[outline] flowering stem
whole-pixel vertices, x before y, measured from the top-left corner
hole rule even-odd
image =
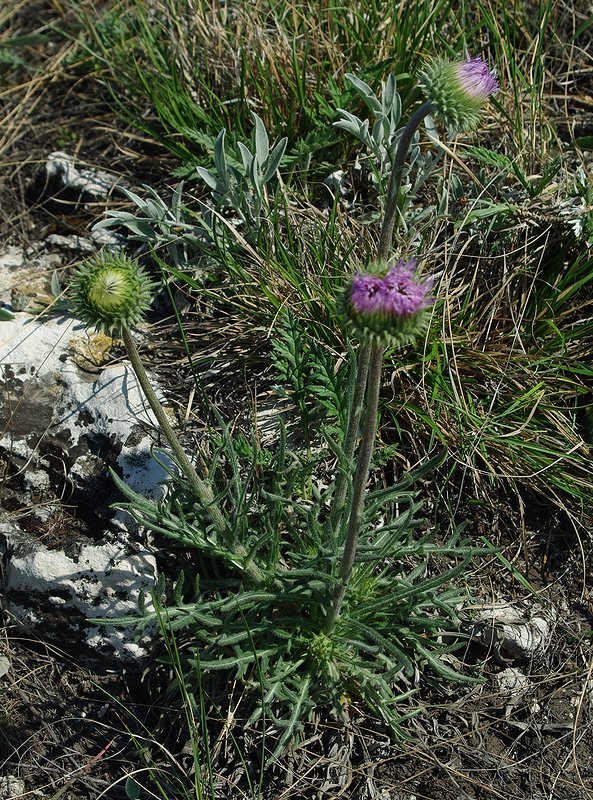
[[[391,245],[398,209],[398,202],[401,186],[404,166],[413,136],[423,119],[435,110],[432,103],[427,101],[416,110],[409,120],[402,133],[398,146],[393,164],[388,188],[385,212],[378,249],[378,261],[387,261]]]
[[[334,627],[340,613],[355,560],[363,514],[366,489],[376,434],[384,345],[375,343],[361,346],[353,398],[349,414],[343,449],[348,463],[352,463],[361,416],[364,409],[364,393],[366,387],[366,420],[359,451],[353,486],[351,503],[345,542],[338,575],[339,580],[334,590],[325,625],[325,632],[329,634]],[[398,212],[398,203],[405,163],[414,134],[423,119],[435,109],[431,102],[426,102],[413,113],[405,128],[399,142],[392,168],[387,194],[387,200],[378,248],[378,262],[387,262],[389,255]],[[347,489],[346,475],[341,470],[336,481],[336,487],[330,515],[330,530],[335,538],[341,524]]]
[[[257,583],[262,583],[263,575],[257,566],[251,562],[245,563],[247,555],[245,548],[239,542],[227,540],[227,526],[223,515],[215,500],[211,486],[200,477],[183,449],[151,384],[141,360],[135,343],[128,328],[123,327],[121,333],[132,367],[148,402],[183,474],[190,484],[200,501],[207,510],[211,520],[218,533],[231,553],[242,566],[245,572]]]
[[[330,531],[335,539],[341,524],[348,486],[347,471],[351,470],[359,432],[361,416],[364,409],[364,400],[370,361],[371,348],[369,344],[363,343],[360,348],[356,366],[355,383],[351,398],[342,450],[344,455],[343,468],[339,470],[336,480],[330,515]]]
[[[369,346],[370,352],[368,371],[368,385],[366,403],[366,419],[354,477],[351,507],[343,553],[338,574],[339,581],[334,591],[331,605],[326,619],[325,632],[330,634],[339,616],[354,563],[360,533],[366,489],[377,428],[378,408],[381,383],[381,372],[384,349],[383,344],[373,344]]]

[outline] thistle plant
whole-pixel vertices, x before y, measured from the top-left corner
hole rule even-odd
[[[376,433],[383,356],[386,346],[400,347],[411,343],[426,329],[429,317],[428,309],[433,300],[430,294],[432,280],[420,281],[415,274],[416,260],[406,263],[400,260],[394,264],[374,264],[372,273],[356,273],[345,292],[344,306],[346,315],[357,336],[363,342],[363,358],[367,361],[357,376],[357,396],[364,393],[364,384],[368,381],[365,415],[366,419],[354,477],[344,549],[338,573],[339,581],[335,588],[325,630],[330,633],[338,618],[355,561],[362,522],[366,489]],[[332,515],[334,522],[342,517],[342,509],[334,509]],[[343,494],[341,490],[334,502],[343,503]],[[353,409],[352,414],[358,416],[357,410]]]
[[[397,220],[399,196],[406,159],[416,131],[423,119],[433,113],[442,116],[447,124],[460,130],[470,130],[478,124],[480,113],[487,98],[500,88],[496,78],[482,59],[468,57],[465,62],[452,63],[443,58],[427,66],[421,78],[427,100],[412,115],[400,136],[392,167],[378,249],[378,259],[366,273],[356,273],[346,290],[344,301],[345,315],[362,344],[354,394],[346,436],[346,459],[352,459],[361,414],[364,408],[366,420],[354,475],[345,544],[338,573],[339,579],[334,591],[325,629],[331,631],[339,616],[356,556],[362,521],[365,494],[375,440],[383,356],[386,347],[410,344],[427,328],[432,280],[419,281],[415,273],[417,261],[391,263],[387,261]],[[334,535],[342,519],[345,496],[345,480],[343,476],[338,479],[331,517]],[[366,390],[366,409],[361,400]]]
[[[121,336],[134,372],[150,406],[169,445],[179,469],[207,511],[210,521],[220,537],[228,539],[226,522],[216,502],[210,485],[198,472],[186,454],[153,388],[142,362],[130,329],[143,318],[149,309],[157,286],[151,279],[145,268],[122,253],[111,253],[104,251],[82,263],[73,279],[70,292],[73,310],[86,325],[112,336]],[[256,580],[261,580],[261,574],[255,565],[248,562],[247,555],[241,546],[231,540],[225,542],[234,553],[237,560]]]
[[[202,500],[212,501],[210,490],[200,477],[184,451],[151,384],[138,353],[130,328],[143,319],[150,308],[157,284],[153,282],[145,268],[122,253],[115,254],[105,251],[82,263],[74,277],[71,287],[72,309],[86,325],[108,335],[121,337],[135,373],[156,418],[184,474]]]
[[[187,674],[227,672],[256,690],[259,701],[248,720],[254,724],[262,714],[277,734],[276,754],[301,730],[305,719],[320,705],[330,706],[341,717],[344,695],[356,694],[388,723],[396,736],[405,736],[397,704],[407,695],[397,692],[401,676],[412,677],[419,662],[447,678],[462,677],[439,659],[449,648],[440,635],[448,625],[454,631],[463,594],[448,585],[474,551],[458,541],[458,531],[441,547],[433,543],[431,531],[417,537],[419,505],[412,485],[439,464],[442,455],[428,460],[388,489],[368,489],[377,428],[384,352],[411,346],[427,332],[434,303],[432,278],[421,275],[422,258],[401,259],[391,252],[394,233],[402,212],[402,183],[411,147],[417,147],[417,131],[425,116],[433,114],[461,130],[474,128],[485,99],[497,89],[497,81],[480,58],[455,64],[441,60],[426,67],[421,80],[427,98],[401,130],[394,80],[386,84],[381,108],[369,99],[368,106],[381,117],[373,135],[385,141],[380,156],[391,161],[377,257],[350,275],[337,303],[350,337],[351,372],[347,391],[343,372],[333,370],[325,355],[288,314],[284,318],[271,355],[281,392],[297,405],[306,449],[292,449],[286,427],[280,423],[278,446],[263,459],[256,434],[248,447],[214,410],[220,432],[207,474],[199,474],[183,452],[150,387],[129,330],[147,310],[154,287],[142,267],[121,255],[104,255],[83,264],[73,283],[74,304],[83,321],[123,337],[133,366],[170,445],[180,473],[171,475],[165,496],[157,502],[140,496],[114,476],[127,501],[121,506],[150,529],[174,544],[183,555],[196,550],[201,568],[179,555],[179,577],[168,593],[167,617],[173,630],[190,631]],[[263,189],[284,152],[284,141],[271,153],[259,125],[254,158],[245,152],[245,168]],[[317,448],[338,461],[335,479],[324,474],[316,481],[313,439]],[[458,559],[447,573],[429,576],[429,559],[437,553]],[[223,136],[218,141],[218,182],[226,172]],[[154,618],[154,612],[142,606],[140,628]],[[325,411],[333,418],[319,437],[319,420]],[[161,599],[167,592],[162,576],[154,594]],[[356,86],[369,97],[361,81]]]

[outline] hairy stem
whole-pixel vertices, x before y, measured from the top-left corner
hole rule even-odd
[[[339,581],[334,590],[331,605],[326,619],[325,632],[330,634],[339,616],[355,561],[363,514],[366,488],[375,441],[384,347],[380,344],[362,344],[353,401],[350,409],[344,443],[344,452],[348,459],[348,463],[352,463],[360,419],[362,414],[364,393],[367,387],[366,406],[366,420],[359,451],[353,486],[351,503],[345,542],[338,575]],[[387,200],[378,248],[378,261],[388,261],[398,213],[398,203],[405,163],[414,134],[424,118],[433,111],[432,103],[426,102],[414,112],[403,131],[394,160],[387,193]],[[341,471],[336,481],[336,489],[330,515],[330,531],[335,537],[341,523],[347,488],[346,477]]]
[[[340,613],[355,560],[361,525],[367,484],[377,428],[379,397],[381,385],[381,372],[384,348],[380,343],[371,345],[368,374],[368,386],[366,402],[366,419],[354,478],[351,507],[343,553],[338,574],[339,581],[333,593],[332,602],[326,621],[325,629],[326,633],[331,633]]]
[[[418,108],[410,118],[402,133],[398,146],[393,164],[388,188],[385,212],[378,248],[378,261],[387,261],[389,254],[398,211],[398,203],[405,163],[414,134],[424,118],[430,114],[434,109],[432,102],[426,102]]]
[[[348,411],[348,415],[343,445],[344,460],[342,464],[338,465],[339,471],[336,480],[330,515],[330,530],[333,537],[337,536],[342,520],[348,485],[348,472],[352,467],[360,426],[360,422],[364,406],[364,402],[370,359],[371,345],[363,343],[360,348],[357,361],[354,387],[350,394],[351,400]]]

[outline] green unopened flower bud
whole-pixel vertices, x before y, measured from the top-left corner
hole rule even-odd
[[[157,284],[153,282],[144,267],[124,254],[103,251],[80,265],[73,279],[69,292],[72,302],[73,311],[86,325],[109,335],[115,335],[139,322],[149,310]]]
[[[465,62],[452,62],[444,58],[437,59],[427,64],[420,76],[419,82],[427,98],[435,108],[435,114],[441,117],[447,126],[460,131],[470,131],[478,126],[482,109],[488,97],[497,92],[501,88],[494,72],[490,70],[487,63],[480,56],[472,58],[468,56]]]

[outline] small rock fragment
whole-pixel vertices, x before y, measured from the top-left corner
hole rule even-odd
[[[3,655],[0,655],[0,678],[4,677],[10,670],[11,665],[9,658]]]
[[[509,663],[515,661],[526,661],[543,652],[547,649],[556,621],[553,609],[545,609],[537,604],[523,610],[509,604],[503,604],[484,609],[475,620],[463,626],[464,630],[473,638],[488,648],[499,663]]]
[[[0,777],[0,800],[11,800],[22,797],[25,793],[25,782],[21,779],[12,775],[7,775],[3,777]]]
[[[75,166],[74,160],[72,156],[62,151],[54,151],[48,157],[45,169],[48,184],[53,187],[69,189],[79,194],[80,201],[90,200],[105,199],[113,187],[114,179],[109,173],[92,168]]]
[[[505,707],[505,717],[509,717],[513,711],[521,702],[533,687],[529,678],[517,668],[509,667],[493,677],[494,683],[497,684],[499,691],[508,697]],[[529,709],[531,713],[537,713],[540,709],[539,705],[534,699],[529,705]]]

